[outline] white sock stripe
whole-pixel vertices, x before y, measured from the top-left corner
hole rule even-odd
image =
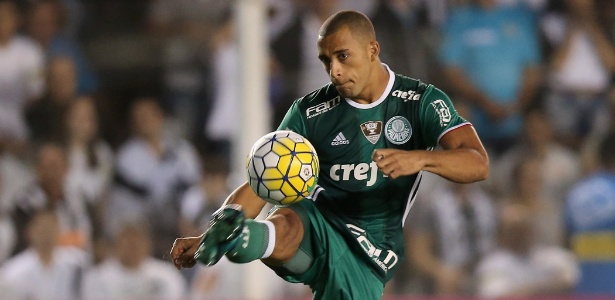
[[[266,258],[268,258],[273,252],[275,245],[276,240],[275,227],[273,223],[271,221],[267,220],[258,220],[260,221],[255,221],[257,222],[265,224],[268,228],[268,244],[266,249],[265,252],[261,258],[261,259]]]

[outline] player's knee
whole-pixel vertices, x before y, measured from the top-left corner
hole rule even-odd
[[[274,251],[267,261],[281,264],[286,262],[293,258],[303,238],[304,232],[302,221],[295,211],[288,208],[281,208],[268,218],[274,225],[276,230],[276,239]]]

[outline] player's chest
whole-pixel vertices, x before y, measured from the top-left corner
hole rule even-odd
[[[414,114],[412,109],[405,107],[396,107],[384,106],[377,109],[362,110],[352,109],[342,109],[318,120],[313,125],[312,130],[317,139],[315,146],[322,161],[370,161],[372,152],[379,148],[393,148],[409,150],[418,148],[417,130],[418,125],[413,121],[417,118]]]

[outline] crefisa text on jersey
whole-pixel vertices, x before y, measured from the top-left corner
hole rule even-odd
[[[366,186],[371,186],[375,184],[378,178],[378,174],[379,170],[376,162],[372,161],[371,163],[345,164],[336,164],[330,167],[330,178],[335,181],[346,181],[350,180],[352,175],[354,180],[363,181],[367,180]],[[387,176],[383,174],[383,177],[389,177]]]
[[[327,101],[314,106],[310,107],[306,110],[307,119],[311,118],[326,112],[332,109],[337,106],[341,103],[341,98],[342,97],[338,96],[334,98]]]
[[[404,91],[398,90],[396,90],[392,92],[392,96],[398,97],[404,99],[404,102],[412,100],[413,101],[417,101],[420,99],[421,95],[422,94],[417,94],[416,92],[412,90]]]

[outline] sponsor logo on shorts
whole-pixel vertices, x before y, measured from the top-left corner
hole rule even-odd
[[[385,135],[388,141],[394,144],[398,145],[403,144],[409,141],[412,135],[412,129],[409,121],[405,117],[401,116],[395,116],[388,120],[385,126]]]
[[[307,119],[314,117],[327,112],[339,105],[341,102],[341,98],[342,97],[338,96],[334,98],[327,101],[314,106],[310,107],[306,110]]]
[[[381,135],[382,127],[382,121],[368,121],[361,124],[360,127],[364,135],[369,142],[373,144],[376,144],[379,139]]]
[[[397,255],[393,251],[389,250],[385,250],[379,249],[366,237],[366,231],[352,224],[346,224],[351,232],[355,237],[357,241],[370,258],[385,272],[387,272],[391,269],[397,264],[399,260]]]

